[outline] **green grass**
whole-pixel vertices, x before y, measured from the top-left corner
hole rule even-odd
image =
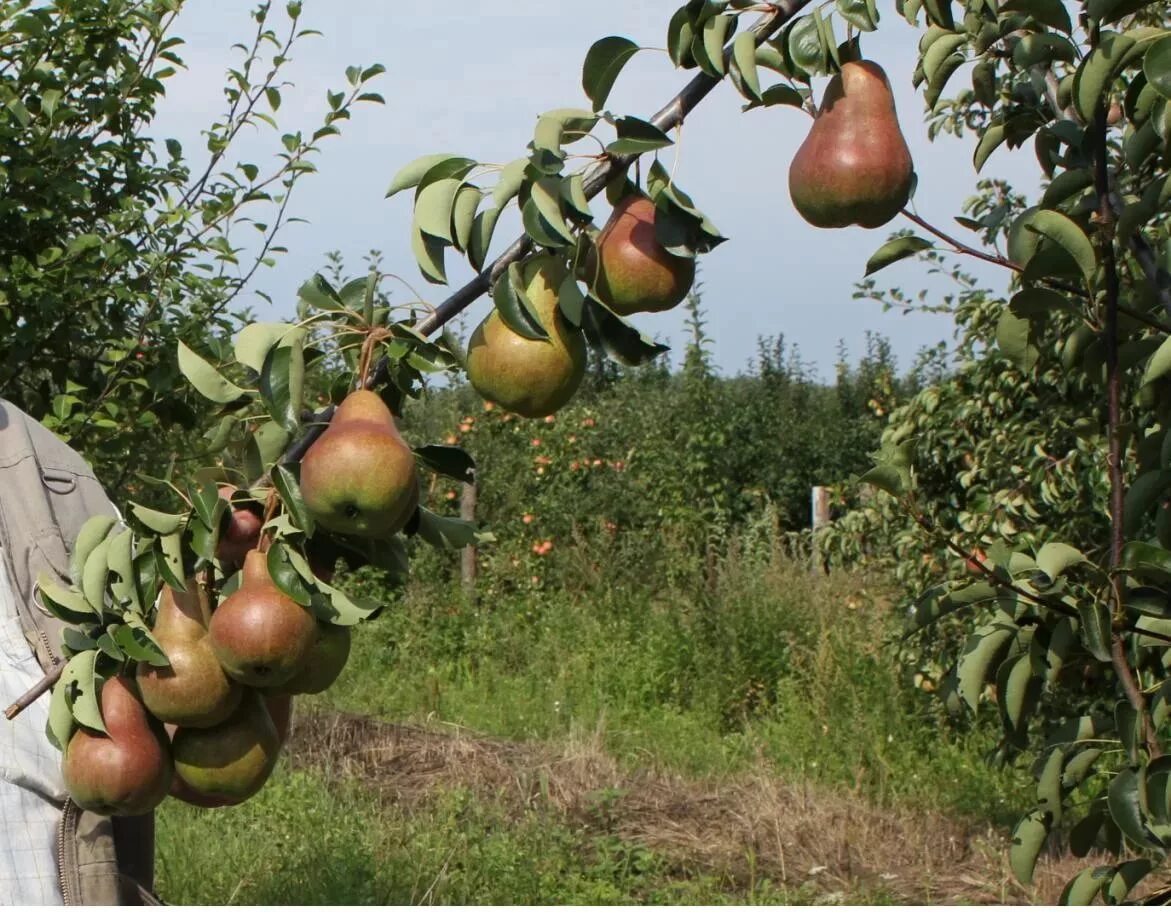
[[[929,714],[927,699],[906,688],[883,641],[890,635],[880,589],[855,576],[816,577],[786,560],[726,561],[715,593],[689,588],[652,590],[632,578],[587,595],[549,591],[491,597],[472,607],[458,595],[415,588],[378,620],[358,630],[349,666],[328,694],[300,701],[302,712],[338,710],[403,722],[448,722],[489,736],[554,748],[589,736],[626,772],[650,771],[715,782],[753,772],[860,793],[874,806],[1013,820],[1030,797],[1016,775],[992,769],[981,759],[990,737],[952,735]],[[467,787],[440,788],[421,798],[394,800],[332,768],[283,764],[267,787],[248,804],[226,811],[203,811],[168,802],[159,813],[159,889],[174,903],[540,903],[793,903],[816,899],[817,889],[792,888],[754,871],[752,856],[740,856],[734,874],[632,842],[604,823]],[[881,888],[870,887],[849,897],[879,904],[890,898]]]

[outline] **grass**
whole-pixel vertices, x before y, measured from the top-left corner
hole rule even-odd
[[[585,594],[549,591],[486,597],[474,607],[458,596],[415,588],[378,621],[359,629],[348,669],[329,693],[302,701],[289,755],[257,798],[229,811],[201,811],[169,801],[159,813],[158,887],[175,903],[535,903],[798,903],[845,900],[874,903],[913,899],[987,900],[1007,896],[1000,845],[978,845],[966,818],[1014,820],[1031,797],[1016,775],[992,769],[981,758],[990,738],[951,736],[900,678],[883,643],[890,633],[881,588],[856,575],[817,576],[775,554],[727,557],[713,585],[666,590],[629,578]],[[978,894],[948,871],[949,864],[992,882]]]

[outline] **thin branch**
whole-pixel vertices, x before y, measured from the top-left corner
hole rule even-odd
[[[1111,658],[1119,683],[1130,704],[1140,717],[1147,749],[1151,759],[1160,756],[1162,752],[1145,700],[1128,658],[1123,631],[1125,624],[1125,577],[1121,571],[1122,553],[1125,541],[1124,526],[1125,484],[1122,457],[1122,373],[1119,361],[1118,324],[1120,296],[1120,282],[1114,242],[1115,218],[1109,178],[1107,139],[1107,113],[1105,103],[1100,100],[1095,114],[1094,129],[1095,190],[1097,195],[1101,258],[1104,281],[1104,331],[1107,381],[1109,506],[1111,523],[1110,562],[1114,600]],[[1093,37],[1096,46],[1098,37],[1096,28]]]

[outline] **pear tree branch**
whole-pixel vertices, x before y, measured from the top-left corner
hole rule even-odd
[[[530,253],[533,241],[525,234],[513,242],[494,262],[441,303],[419,328],[423,336],[434,333],[490,290],[492,285],[509,266]],[[721,79],[700,73],[652,117],[651,122],[665,133],[680,127],[688,115],[721,83]],[[813,0],[777,0],[759,6],[766,11],[750,28],[759,45],[773,36]],[[610,180],[626,169],[637,159],[637,155],[607,155],[584,172],[583,183],[586,197],[591,200],[602,191]],[[284,462],[299,461],[320,435],[337,408],[331,405],[307,420],[304,434],[285,451]],[[63,660],[4,711],[10,721],[55,684],[66,664]],[[383,359],[370,377],[369,385],[376,386],[386,381],[388,369]],[[730,46],[724,50],[725,62],[731,58]]]

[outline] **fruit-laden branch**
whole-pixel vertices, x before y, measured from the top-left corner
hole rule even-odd
[[[515,240],[498,259],[439,305],[433,314],[420,325],[420,332],[426,335],[433,333],[468,307],[477,299],[488,292],[495,281],[511,264],[524,257],[531,250],[532,240],[526,235]],[[675,130],[706,96],[723,81],[719,78],[701,72],[651,118],[651,123],[664,132]],[[609,181],[630,167],[638,155],[607,155],[586,170],[582,177],[586,198],[591,199],[604,189]],[[767,5],[773,9],[750,27],[759,45],[770,38],[812,0],[779,0]],[[731,49],[725,49],[724,55],[726,62],[731,56]],[[376,373],[384,372],[381,365]]]
[[[527,255],[533,245],[528,235],[516,239],[493,263],[436,307],[435,311],[420,326],[420,333],[431,335],[489,291],[493,283],[512,264]],[[651,118],[651,123],[665,132],[678,128],[702,100],[723,81],[701,72]],[[813,0],[777,0],[764,6],[770,10],[749,28],[759,45],[773,36]],[[607,155],[588,169],[583,176],[584,191],[588,200],[597,196],[611,179],[630,167],[637,155]],[[287,449],[284,455],[284,462],[298,462],[324,431],[324,425],[332,419],[337,407],[331,405],[308,419],[305,433]],[[5,710],[5,717],[11,720],[54,685],[66,665],[63,661]],[[386,380],[387,364],[382,360],[366,385],[377,386]],[[725,62],[731,57],[731,49],[724,49]]]
[[[531,251],[533,241],[526,235],[521,235],[495,261],[437,306],[432,314],[419,325],[419,332],[426,336],[434,333],[489,291],[497,279],[514,263],[522,259]],[[651,118],[651,123],[665,132],[678,128],[703,99],[723,81],[701,72]],[[607,154],[587,169],[582,177],[586,199],[593,199],[604,189],[609,181],[627,169],[638,158],[635,154],[619,155]],[[759,45],[774,35],[813,0],[778,0],[769,4],[771,11],[759,18],[750,28]],[[330,406],[313,417],[304,435],[285,451],[285,461],[298,462],[320,434],[333,415],[334,407]],[[377,366],[366,386],[376,387],[386,381],[388,367],[384,358]],[[731,49],[724,49],[725,62],[731,58]]]

